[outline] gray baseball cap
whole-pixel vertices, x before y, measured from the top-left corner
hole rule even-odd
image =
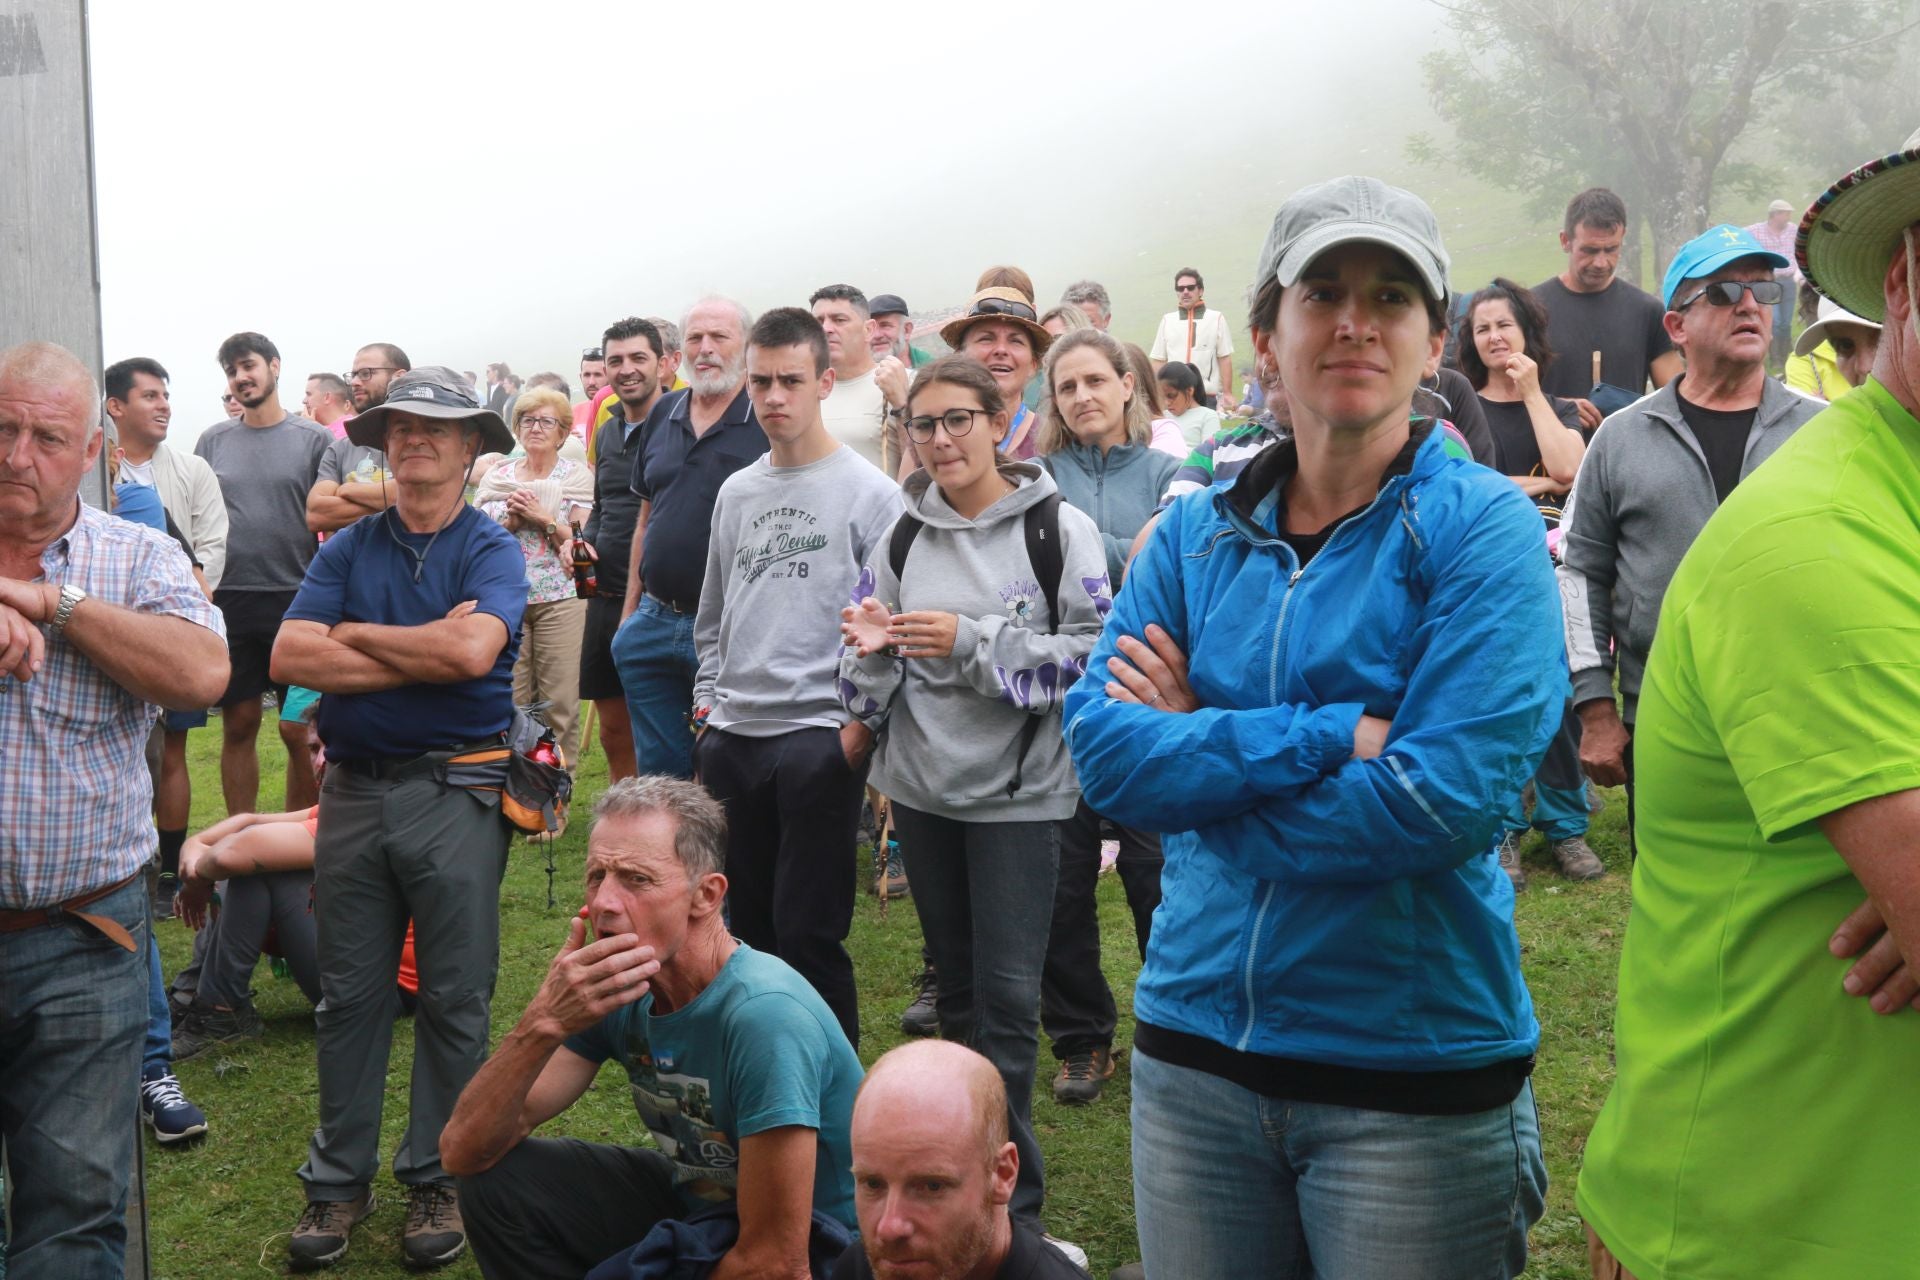
[[[388,412],[397,409],[428,418],[473,420],[480,434],[482,452],[509,453],[517,443],[499,415],[483,405],[466,379],[445,366],[423,366],[399,374],[390,381],[384,402],[348,420],[346,427],[348,437],[355,445],[385,450]]]
[[[1296,284],[1309,264],[1328,250],[1349,243],[1375,243],[1399,253],[1414,266],[1432,299],[1444,305],[1447,295],[1448,259],[1433,210],[1418,196],[1370,177],[1346,176],[1314,184],[1297,191],[1280,207],[1261,252],[1254,280],[1256,289],[1271,277],[1284,288]]]

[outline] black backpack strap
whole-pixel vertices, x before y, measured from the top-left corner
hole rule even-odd
[[[1048,633],[1057,635],[1060,619],[1059,594],[1064,567],[1059,518],[1061,495],[1057,491],[1028,508],[1024,514],[1025,541],[1031,567],[1048,607]],[[1024,762],[1040,728],[1041,716],[1029,713],[1022,727],[1014,771],[1006,790],[1010,798],[1017,793],[1022,781]]]
[[[889,542],[888,561],[897,585],[901,581],[908,552],[924,526],[914,515],[903,513],[896,521]]]

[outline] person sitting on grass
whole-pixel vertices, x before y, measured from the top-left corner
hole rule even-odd
[[[317,1005],[321,995],[312,906],[317,806],[280,813],[234,815],[187,839],[182,850],[178,912],[189,928],[208,931],[197,984],[173,1037],[173,1060],[186,1061],[217,1045],[261,1036],[263,1024],[248,995],[248,985],[262,952],[269,949],[281,959],[307,999]],[[398,972],[399,1010],[411,1013],[417,989],[410,924]],[[318,699],[306,724],[307,751],[317,789],[324,777],[327,763],[317,725]],[[225,882],[219,908],[209,911],[216,885]]]
[[[994,1065],[975,1051],[953,1042],[923,1041],[894,1048],[876,1062],[855,1100],[851,1132],[855,1200],[860,1226],[860,1247],[848,1248],[834,1269],[833,1280],[879,1280],[928,1275],[975,1280],[1084,1280],[1085,1273],[1028,1223],[1014,1223],[1008,1210],[1018,1172],[1018,1152],[1009,1136],[1004,1086]]]
[[[739,1232],[709,1275],[721,1280],[747,1275],[807,1275],[814,1228],[842,1248],[855,1223],[849,1125],[862,1067],[834,1015],[809,983],[781,960],[734,941],[722,919],[727,824],[722,806],[694,782],[645,775],[611,785],[595,806],[586,862],[586,902],[523,1017],[463,1092],[438,1142],[442,1165],[459,1179],[460,1208],[480,1271],[486,1277],[576,1277],[645,1238],[656,1225],[730,1205]],[[608,1057],[625,1067],[635,1105],[659,1149],[528,1135],[583,1097]],[[691,1225],[710,1245],[726,1214]]]

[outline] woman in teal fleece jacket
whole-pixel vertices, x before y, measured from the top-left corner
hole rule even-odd
[[[1545,1179],[1529,1077],[1539,1032],[1520,971],[1511,888],[1493,853],[1504,804],[1538,763],[1566,697],[1565,661],[1553,630],[1559,607],[1534,508],[1504,477],[1449,455],[1432,420],[1410,418],[1414,387],[1443,344],[1446,259],[1432,211],[1415,196],[1370,179],[1345,177],[1302,190],[1281,208],[1261,259],[1252,318],[1256,350],[1278,361],[1295,432],[1253,461],[1230,488],[1192,493],[1172,505],[1136,562],[1084,677],[1068,695],[1069,744],[1088,803],[1117,821],[1165,832],[1164,895],[1136,995],[1133,1126],[1136,1211],[1147,1275],[1479,1278],[1516,1275],[1526,1264],[1526,1228],[1542,1213]]]

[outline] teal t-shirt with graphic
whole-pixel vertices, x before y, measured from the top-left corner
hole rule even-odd
[[[616,1058],[627,1071],[636,1110],[676,1170],[676,1187],[690,1212],[735,1198],[740,1140],[778,1127],[799,1126],[817,1130],[813,1207],[856,1231],[849,1134],[851,1109],[864,1072],[840,1025],[812,986],[783,961],[740,943],[712,983],[687,1005],[663,1016],[652,1014],[652,994],[607,1016],[600,1024],[567,1040],[567,1049],[595,1063]]]

